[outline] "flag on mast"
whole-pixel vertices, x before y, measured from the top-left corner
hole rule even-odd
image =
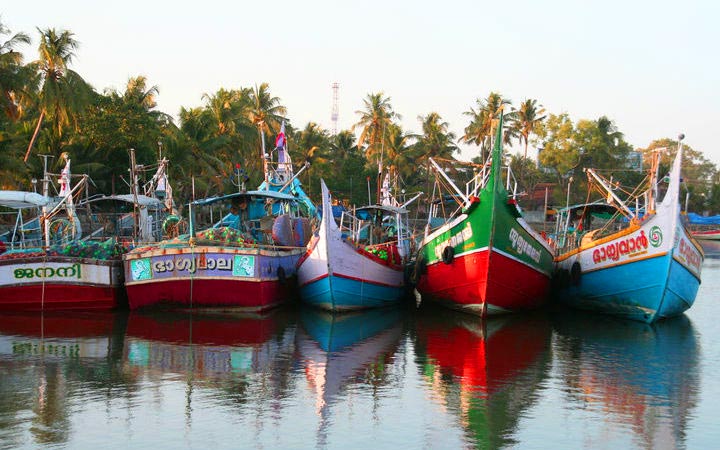
[[[284,119],[281,125],[280,131],[277,136],[275,145],[278,150],[278,163],[285,163],[285,147],[286,143],[285,128],[285,123]]]

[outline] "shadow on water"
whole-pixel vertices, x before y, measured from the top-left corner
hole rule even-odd
[[[436,401],[456,414],[472,445],[482,448],[498,448],[518,444],[513,436],[523,413],[537,401],[543,381],[547,378],[551,360],[550,346],[552,333],[550,324],[545,313],[494,317],[485,320],[460,312],[423,305],[416,319],[416,350],[419,368]]]
[[[124,372],[122,366],[123,343],[127,321],[127,313],[88,312],[84,313],[5,313],[0,316],[0,438],[0,442],[21,444],[27,437],[22,434],[27,430],[36,444],[55,444],[67,442],[71,432],[71,419],[72,399],[77,396],[88,398],[107,398],[126,395],[136,389],[134,378]]]
[[[687,424],[698,401],[700,348],[697,336],[690,320],[685,315],[660,321],[651,325],[599,315],[560,311],[553,315],[553,325],[556,335],[554,355],[560,368],[569,403],[588,408],[614,424],[630,427],[639,446],[646,448],[683,448]]]

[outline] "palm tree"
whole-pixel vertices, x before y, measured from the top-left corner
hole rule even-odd
[[[453,154],[460,151],[455,142],[457,136],[448,130],[449,126],[447,122],[442,121],[441,116],[436,112],[432,112],[425,116],[418,116],[418,119],[421,123],[422,133],[418,138],[416,146],[420,151],[420,159],[424,161],[431,157],[437,157],[447,159],[453,158]]]
[[[331,142],[330,146],[332,153],[332,158],[334,162],[341,164],[346,160],[349,154],[357,150],[357,147],[354,134],[349,130],[343,130],[331,138]]]
[[[310,163],[310,167],[306,171],[308,191],[311,191],[316,185],[318,193],[320,184],[315,182],[319,179],[321,174],[326,172],[327,165],[329,161],[328,154],[330,136],[328,131],[320,127],[317,123],[309,122],[303,130],[295,133],[294,139],[296,144],[293,153],[293,158],[295,162],[306,161]]]
[[[242,106],[244,97],[242,91],[232,90],[227,90],[222,88],[214,94],[203,94],[202,98],[206,103],[206,109],[212,117],[218,135],[223,135],[235,133],[237,123],[242,114],[247,112]]]
[[[385,130],[393,123],[393,119],[401,119],[401,116],[393,111],[390,102],[390,97],[385,97],[383,92],[368,94],[364,101],[364,110],[355,111],[360,115],[360,119],[352,128],[353,132],[357,126],[362,128],[358,143],[358,148],[367,143],[365,153],[369,164],[381,153],[383,143],[385,139]]]
[[[521,144],[524,142],[524,157],[527,158],[527,152],[530,134],[534,132],[536,126],[546,118],[545,114],[545,110],[541,105],[537,105],[537,100],[533,99],[527,99],[520,104],[520,108],[516,111],[516,120],[514,124],[516,130]]]
[[[11,36],[7,41],[0,43],[0,107],[8,118],[12,120],[18,120],[21,110],[18,95],[24,91],[27,84],[24,80],[26,76],[23,72],[22,62],[23,58],[22,54],[14,50],[19,44],[30,44],[30,39],[25,33],[17,33]],[[0,35],[8,35],[12,32],[0,22]]]
[[[465,133],[462,138],[465,142],[472,143],[481,147],[481,160],[485,162],[485,154],[490,152],[491,142],[495,120],[499,117],[499,113],[502,106],[511,104],[510,100],[504,98],[498,93],[492,91],[486,99],[476,99],[476,108],[471,107],[469,111],[464,112],[463,114],[470,117],[470,124],[464,129]],[[514,118],[512,114],[504,114],[506,129],[510,129]],[[507,133],[504,136],[504,141],[508,142],[512,135]]]
[[[274,134],[278,132],[282,121],[286,120],[285,115],[288,113],[286,107],[282,105],[279,97],[274,97],[269,93],[269,83],[262,83],[258,88],[257,84],[254,89],[249,93],[250,106],[248,112],[248,118],[257,128],[261,132],[266,132],[270,134]]]
[[[440,115],[436,112],[432,112],[425,116],[419,116],[418,119],[421,123],[422,134],[418,136],[418,140],[415,146],[419,161],[426,163],[430,157],[448,159],[452,159],[454,153],[459,152],[459,149],[455,143],[456,135],[448,130],[449,126],[448,123],[443,121]],[[425,176],[426,192],[430,185],[430,170],[426,170]]]
[[[92,89],[78,74],[68,68],[75,54],[78,44],[71,32],[64,30],[59,32],[54,29],[39,30],[40,34],[40,43],[38,49],[41,58],[30,64],[37,70],[40,77],[40,86],[38,94],[38,107],[40,114],[36,127],[23,160],[27,161],[45,115],[53,118],[53,130],[57,136],[61,136],[63,127],[68,125],[75,116],[87,102]]]
[[[217,157],[218,149],[224,142],[212,133],[213,125],[213,118],[207,109],[200,108],[186,109],[182,107],[179,116],[181,125],[180,130],[170,137],[166,146],[174,168],[181,172],[178,182],[181,191],[185,194],[185,198],[191,198],[191,178],[196,176],[196,192],[208,192],[214,186],[219,192],[223,191],[222,183],[231,173],[223,168],[229,167],[229,163]]]
[[[411,142],[417,137],[413,134],[404,132],[401,127],[396,124],[391,124],[387,131],[387,141],[384,158],[384,164],[393,179],[398,176],[406,180],[417,172],[417,164],[416,157],[417,150]]]
[[[147,85],[147,77],[142,75],[130,78],[127,83],[124,98],[127,100],[132,100],[136,103],[143,106],[148,111],[156,107],[157,105],[156,98],[159,93],[159,89],[156,84],[148,88]]]

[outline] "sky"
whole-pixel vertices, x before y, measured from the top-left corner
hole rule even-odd
[[[401,117],[404,130],[420,132],[419,117],[437,111],[459,137],[469,122],[464,113],[492,91],[500,93],[517,105],[525,99],[536,99],[550,113],[568,113],[573,121],[609,116],[633,147],[646,147],[652,140],[686,134],[685,142],[720,167],[720,59],[717,52],[720,41],[720,1],[560,0],[497,2],[453,0],[272,1],[258,2],[228,1],[47,1],[24,2],[8,0],[0,9],[0,21],[13,32],[29,33],[33,44],[19,48],[28,61],[37,58],[38,27],[71,30],[81,45],[71,67],[99,91],[109,88],[124,91],[128,78],[142,75],[159,88],[158,109],[177,117],[180,108],[203,106],[202,95],[269,82],[271,94],[280,98],[294,127],[302,128],[311,120],[331,131],[332,83],[340,83],[338,129],[348,129],[356,122],[366,94],[383,91]],[[463,145],[462,159],[477,155],[477,147]]]

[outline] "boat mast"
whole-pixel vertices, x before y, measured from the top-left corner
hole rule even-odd
[[[131,186],[131,190],[133,197],[133,204],[134,208],[133,215],[133,239],[134,243],[137,243],[138,233],[139,227],[138,184],[138,176],[136,163],[135,156],[135,151],[132,147],[129,151],[130,151],[131,166],[130,165]]]
[[[658,193],[658,189],[657,185],[658,177],[660,155],[660,151],[666,148],[658,148],[652,153],[651,158],[650,178],[650,182],[649,197],[647,207],[650,210],[646,212],[654,212],[656,208],[656,200]]]
[[[267,156],[265,148],[265,140],[263,126],[265,121],[261,121],[258,125],[260,135],[261,139],[261,154],[263,165],[264,179],[265,189],[269,191],[269,186],[268,165]]]
[[[43,159],[43,186],[42,190],[43,194],[46,198],[49,197],[49,189],[50,177],[48,171],[48,158],[54,158],[54,156],[47,154],[42,154],[40,155]],[[47,203],[42,207],[42,219],[43,233],[46,247],[50,247],[50,238],[49,233],[50,231],[48,221],[48,208]]]

